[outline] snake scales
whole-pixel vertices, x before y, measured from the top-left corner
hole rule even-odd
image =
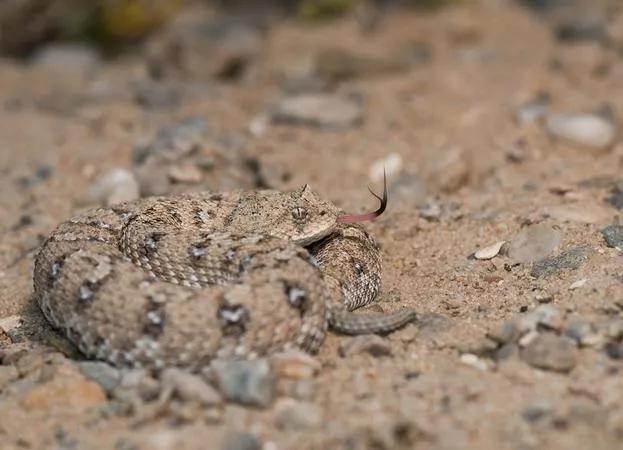
[[[199,368],[217,357],[253,357],[292,347],[315,353],[323,341],[327,328],[349,334],[389,332],[414,319],[415,312],[407,309],[389,313],[362,315],[350,311],[373,301],[378,293],[381,275],[381,256],[374,239],[359,225],[330,203],[320,198],[306,186],[294,192],[260,191],[236,191],[222,194],[200,193],[148,198],[111,207],[93,210],[62,223],[43,244],[35,260],[34,281],[35,297],[46,318],[88,357],[105,360],[117,366],[161,368],[169,366]]]

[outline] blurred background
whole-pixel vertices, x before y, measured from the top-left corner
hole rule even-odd
[[[623,264],[623,147],[620,130],[623,107],[623,2],[619,0],[285,0],[264,1],[150,0],[0,0],[0,418],[0,447],[12,448],[200,449],[222,438],[222,449],[510,449],[620,449],[623,436]],[[388,174],[389,206],[381,218],[365,225],[381,246],[384,264],[382,300],[370,307],[374,313],[412,306],[422,315],[418,324],[387,337],[367,336],[357,340],[331,334],[315,359],[282,360],[283,373],[252,372],[260,386],[277,386],[256,409],[224,402],[208,407],[179,398],[163,406],[160,383],[152,377],[125,385],[126,373],[99,362],[84,374],[75,359],[50,352],[51,333],[32,301],[32,268],[35,251],[57,224],[85,209],[143,197],[189,191],[273,188],[286,191],[310,183],[315,191],[351,213],[373,210],[378,206],[365,185],[381,192],[384,168]]]

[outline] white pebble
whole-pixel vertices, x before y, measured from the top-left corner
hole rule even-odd
[[[569,290],[573,290],[578,289],[582,287],[586,284],[588,280],[585,278],[577,281],[576,281],[569,286]]]
[[[589,114],[560,114],[547,116],[546,127],[549,133],[553,136],[564,140],[572,144],[597,150],[605,149],[609,147],[613,144],[616,137],[616,129],[613,123],[608,120],[597,115]]]
[[[139,186],[133,174],[128,170],[121,168],[116,168],[107,172],[101,176],[94,182],[89,191],[89,195],[92,200],[100,202],[105,202],[108,206],[126,201],[130,201],[139,198]]]
[[[486,362],[479,358],[477,355],[469,353],[460,355],[460,359],[462,363],[473,367],[483,371],[487,370],[488,367]]]
[[[498,255],[502,247],[507,241],[500,241],[479,250],[474,253],[474,257],[479,260],[488,260],[493,258]]]
[[[402,169],[403,163],[401,155],[397,153],[391,153],[384,158],[374,161],[369,170],[369,177],[371,181],[376,182],[382,181],[384,176],[384,170],[388,177],[399,174]]]

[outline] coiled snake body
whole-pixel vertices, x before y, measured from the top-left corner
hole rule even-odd
[[[200,193],[142,199],[113,207],[96,209],[62,223],[43,244],[35,260],[34,280],[35,296],[46,318],[88,357],[105,360],[117,366],[162,368],[169,366],[199,368],[217,357],[265,355],[278,350],[293,347],[314,353],[323,341],[328,327],[349,334],[392,331],[415,318],[412,309],[385,314],[361,315],[349,311],[371,302],[378,294],[381,274],[381,256],[375,241],[360,225],[349,223],[335,206],[319,198],[307,185],[294,192],[260,191],[238,191],[222,194]]]

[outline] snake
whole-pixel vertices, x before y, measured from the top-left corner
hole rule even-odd
[[[382,206],[372,213],[348,215],[306,186],[291,191],[263,190],[188,193],[139,199],[112,206],[91,209],[60,224],[43,242],[34,259],[34,298],[49,323],[90,359],[103,360],[115,366],[160,370],[171,366],[198,370],[219,358],[256,358],[291,349],[317,353],[328,331],[351,335],[392,332],[417,318],[415,310],[408,308],[378,313],[362,313],[354,310],[375,301],[381,285],[382,258],[378,244],[360,223],[378,218],[387,205],[387,186],[380,201]]]

